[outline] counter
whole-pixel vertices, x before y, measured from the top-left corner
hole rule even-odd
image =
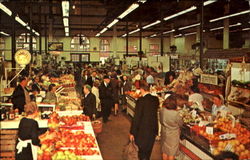
[[[19,124],[21,119],[21,116],[20,118],[12,120],[5,120],[0,122],[1,129],[18,129]],[[47,128],[47,125],[48,119],[36,119],[37,123],[38,121],[39,128]]]

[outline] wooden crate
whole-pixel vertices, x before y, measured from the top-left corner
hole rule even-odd
[[[0,130],[0,159],[3,160],[10,160],[15,159],[15,152],[16,142],[17,134],[17,130]]]

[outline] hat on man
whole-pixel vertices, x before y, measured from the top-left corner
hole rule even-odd
[[[110,79],[108,75],[104,75],[103,79]]]

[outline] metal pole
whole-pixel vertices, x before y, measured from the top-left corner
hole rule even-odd
[[[41,32],[42,28],[40,24],[39,29],[40,30],[39,41],[39,54],[42,54],[42,36]],[[39,21],[41,24],[41,6],[40,4],[39,10],[40,14],[39,17]]]
[[[45,54],[47,54],[48,49],[47,46],[48,48],[47,39],[47,16],[45,14]]]
[[[202,63],[203,57],[203,26],[204,21],[203,17],[204,19],[203,10],[204,10],[203,5],[203,0],[201,0],[200,9],[200,68],[203,69],[203,61]]]
[[[142,51],[142,33],[141,22],[140,20],[139,26],[140,30],[139,35],[139,50],[141,54]]]
[[[161,52],[160,53],[162,57],[163,55],[164,49],[163,42],[164,44],[163,30],[163,22],[161,22],[161,41],[160,40],[161,46]],[[161,21],[163,20],[162,9],[162,5],[160,5],[160,11]],[[162,2],[162,1],[161,0],[161,2]]]
[[[129,36],[128,31],[128,20],[126,23],[126,56],[130,55],[128,53],[128,34]]]

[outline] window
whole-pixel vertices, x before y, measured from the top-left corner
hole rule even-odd
[[[100,42],[100,57],[109,57],[110,53],[110,45],[108,40],[102,39]]]
[[[77,36],[72,38],[71,43],[71,49],[77,51],[89,51],[90,49],[90,43],[88,38],[83,35],[77,35]]]
[[[22,33],[21,35],[16,38],[17,39],[16,42],[16,48],[19,49],[25,49],[29,50],[30,36],[30,34],[28,33]],[[33,50],[36,50],[37,44],[35,43],[37,43],[35,38],[33,36],[32,39],[32,44]]]

